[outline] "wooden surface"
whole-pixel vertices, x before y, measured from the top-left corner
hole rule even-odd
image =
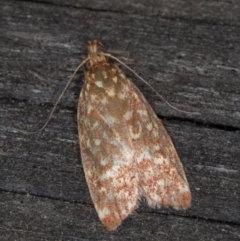
[[[53,240],[227,240],[240,240],[240,4],[239,0],[227,1],[180,1],[176,0],[152,1],[59,1],[19,1],[1,0],[0,5],[0,70],[0,156],[0,240],[22,240],[26,241]],[[98,38],[104,45],[104,51],[112,53],[128,64],[147,81],[175,107],[190,111],[199,111],[201,115],[187,114],[176,111],[168,106],[143,83],[130,73],[126,73],[145,95],[170,134],[184,166],[193,196],[192,207],[184,211],[169,209],[152,209],[142,202],[137,210],[125,220],[117,230],[109,233],[99,221],[86,185],[79,149],[75,142],[78,138],[77,125],[77,102],[83,79],[83,70],[77,74],[57,109],[51,122],[42,133],[34,135],[24,135],[13,128],[32,131],[41,127],[70,76],[80,61],[86,57],[86,42]]]

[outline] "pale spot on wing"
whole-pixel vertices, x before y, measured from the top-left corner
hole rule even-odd
[[[108,179],[113,177],[112,173],[113,175],[112,171],[107,170],[107,171],[100,176],[98,177],[99,181],[104,181],[105,180],[109,181],[110,180]]]
[[[83,170],[85,171],[85,175],[89,177],[92,177],[92,172],[89,170],[85,170],[87,171]]]
[[[95,83],[98,87],[102,88],[103,86],[103,82],[101,81],[96,81]]]
[[[164,160],[163,158],[164,164],[169,165],[170,163],[169,159],[168,158],[164,158]],[[172,169],[169,171],[172,172],[174,170]],[[175,170],[174,171],[175,173]]]
[[[107,171],[106,173],[102,174],[98,177],[99,181],[102,181],[107,180],[108,182],[109,176],[107,175]]]
[[[156,208],[156,206],[160,208],[161,206],[157,204],[157,203],[147,196],[145,196],[146,199],[149,206],[153,208]]]
[[[185,184],[184,186],[180,186],[179,189],[180,192],[183,193],[189,192],[189,188],[188,185]]]
[[[89,92],[90,86],[90,84],[87,84],[86,87],[86,88]]]
[[[153,145],[154,150],[158,151],[159,149],[160,151],[160,147],[159,144],[154,144],[156,145]]]
[[[125,75],[122,73],[120,73],[120,77],[123,78],[125,78]]]
[[[103,133],[103,138],[107,139],[108,141],[110,139],[108,135],[107,135],[105,131]]]
[[[158,131],[154,130],[152,133],[154,137],[158,137],[159,135]]]
[[[153,127],[152,123],[148,123],[146,127],[148,131],[151,131]]]
[[[106,80],[107,76],[107,75],[105,71],[102,71],[103,76]]]
[[[95,145],[99,146],[101,142],[101,140],[97,139],[94,140]]]
[[[138,111],[137,109],[137,113],[139,113],[141,117],[148,115],[147,111],[145,110],[143,110],[139,109]]]
[[[105,105],[108,103],[108,99],[104,96],[101,100],[101,102],[104,106]]]
[[[154,120],[153,124],[155,129],[158,130],[158,125]]]
[[[161,156],[159,157],[155,157],[154,159],[154,163],[159,165],[163,164],[163,162],[167,159],[165,159]]]
[[[119,99],[124,100],[126,97],[125,93],[123,92],[118,92],[117,95]]]
[[[91,153],[94,155],[96,155],[98,152],[98,148],[95,147],[97,146],[91,145],[90,148]]]
[[[92,105],[90,103],[87,107],[87,113],[90,114],[93,109]]]
[[[160,202],[161,201],[161,197],[155,193],[153,193],[151,197],[155,202]]]
[[[89,138],[86,142],[86,145],[89,149],[91,146]]]
[[[116,173],[119,167],[113,166],[112,169],[108,170],[100,176],[98,177],[100,181],[106,180],[110,181],[108,180],[114,178],[115,174],[115,171]]]
[[[144,158],[149,159],[151,159],[151,155],[149,151],[149,147],[145,147],[144,151],[143,155],[144,153]]]
[[[123,86],[122,89],[124,91],[127,93],[131,90],[129,90],[129,85],[127,84]]]
[[[93,124],[92,128],[94,129],[99,126],[99,122],[97,121]]]
[[[123,159],[118,156],[113,156],[112,161],[113,161],[113,165],[117,166],[118,167],[124,162]]]
[[[107,158],[100,160],[100,164],[103,166],[107,165],[109,161],[108,160]]]
[[[116,122],[116,118],[112,116],[108,116],[110,115],[106,116],[105,120],[104,118],[105,121],[108,125],[112,125]]]
[[[127,161],[130,166],[133,160],[134,154],[135,154],[134,150],[133,150],[126,145],[127,144],[122,143],[120,138],[118,138],[119,143],[121,144],[121,149],[122,147],[125,159],[125,163],[127,159]]]
[[[132,117],[132,111],[128,111],[124,114],[124,118],[127,120],[130,120]]]
[[[101,189],[100,187],[99,191],[104,194],[105,193],[107,193],[107,189],[105,187],[101,186]]]
[[[107,125],[111,126],[117,122],[118,122],[116,118],[112,116],[108,115],[107,116],[101,115],[99,112],[99,115],[102,119]]]
[[[140,123],[139,122],[135,123],[138,125],[138,131],[133,132],[133,128],[131,126],[130,131],[130,135],[133,140],[136,140],[140,138],[141,136],[142,131],[142,127]]]
[[[108,88],[107,90],[106,88],[106,92],[110,97],[114,97],[115,96],[115,92],[114,88]]]
[[[121,209],[121,214],[122,216],[126,216],[127,214],[127,210],[125,209]]]
[[[134,91],[133,96],[136,100],[139,100],[139,95],[138,97],[137,92],[136,94]]]
[[[112,140],[108,142],[118,147],[121,146],[119,142],[117,141],[119,140]]]
[[[122,189],[116,193],[116,198],[118,199],[122,199],[126,198],[126,193],[124,189]],[[126,183],[128,183],[126,179],[125,181],[124,178],[120,178],[122,179],[120,183],[120,181],[119,179],[117,184],[116,182],[116,186],[119,186],[120,187],[124,185],[126,180]]]
[[[111,70],[113,73],[114,75],[117,71],[118,70],[114,67],[115,68],[111,68]]]
[[[86,99],[87,99],[89,95],[88,92],[85,92],[84,94]]]
[[[95,79],[95,75],[96,74],[92,73],[90,78]]]
[[[137,162],[139,163],[143,161],[141,160],[148,159],[152,159],[152,157],[149,150],[149,147],[146,146],[142,153],[137,157]]]
[[[117,76],[115,76],[111,79],[116,83],[117,83],[118,79]]]
[[[102,210],[98,210],[98,214],[100,219],[102,219],[106,216],[110,214],[110,210],[106,207],[105,206]]]
[[[91,94],[91,99],[92,101],[96,101],[97,97],[95,94]]]
[[[157,184],[163,189],[164,189],[165,183],[163,179],[159,179],[158,181],[157,179]]]
[[[130,210],[135,207],[135,203],[130,201],[127,203],[128,209],[129,210]],[[138,191],[136,188],[133,192],[133,196],[137,196],[138,195]]]

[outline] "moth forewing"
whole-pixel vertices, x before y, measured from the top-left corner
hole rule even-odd
[[[78,109],[78,121],[81,155],[86,179],[93,202],[99,217],[103,224],[110,230],[115,228],[138,206],[138,200],[143,196],[151,207],[162,206],[169,206],[177,208],[186,208],[190,206],[191,200],[191,194],[183,168],[176,151],[168,134],[160,121],[140,91],[125,75],[116,65],[108,63],[104,56],[104,54],[97,49],[98,41],[93,41],[88,43],[88,56],[90,63],[90,67],[85,73],[84,84],[80,95]]]

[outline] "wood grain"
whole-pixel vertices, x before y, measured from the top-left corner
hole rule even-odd
[[[1,163],[0,174],[0,240],[179,240],[239,240],[240,236],[240,113],[240,6],[239,1],[178,1],[174,0],[162,1],[111,1],[4,1],[0,2],[0,70],[0,156]],[[98,218],[89,195],[82,167],[78,144],[74,144],[77,137],[77,103],[83,79],[83,70],[77,74],[57,109],[51,122],[43,132],[35,135],[26,135],[16,131],[13,127],[24,130],[33,130],[41,127],[70,76],[78,64],[85,58],[87,40],[99,39],[104,45],[104,51],[112,53],[127,63],[132,63],[131,67],[144,78],[173,105],[184,110],[201,112],[201,115],[186,114],[173,110],[140,81],[130,73],[126,73],[145,95],[170,134],[184,166],[193,196],[192,207],[185,211],[166,209],[153,210],[142,203],[136,211],[114,232],[107,232]]]

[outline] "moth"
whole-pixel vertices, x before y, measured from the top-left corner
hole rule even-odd
[[[107,54],[98,50],[99,41],[95,40],[88,43],[88,57],[86,61],[88,65],[85,74],[83,87],[80,94],[78,106],[78,124],[81,155],[85,176],[92,200],[100,220],[109,231],[114,229],[137,208],[140,199],[145,199],[149,206],[153,208],[164,206],[178,208],[188,208],[191,203],[191,194],[181,161],[166,130],[141,92],[126,76],[117,65],[109,63],[106,58]]]

